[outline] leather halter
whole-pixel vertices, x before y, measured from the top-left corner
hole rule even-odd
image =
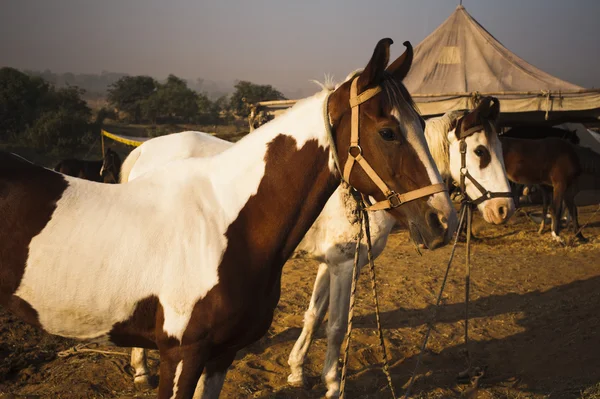
[[[481,124],[470,128],[463,132],[458,133],[457,137],[460,141],[459,147],[461,155],[460,184],[459,188],[462,192],[467,202],[473,205],[478,205],[489,199],[496,198],[513,198],[513,194],[510,192],[491,192],[481,185],[469,172],[466,166],[466,161],[467,145],[465,139],[470,136],[482,130],[484,130],[489,133],[496,134],[496,132],[493,124],[486,120]],[[466,190],[465,179],[469,179],[474,186],[479,190],[482,195],[475,199],[469,199]],[[458,125],[456,130],[459,131],[462,126],[462,119]]]
[[[383,210],[396,208],[408,202],[440,192],[448,191],[444,183],[434,184],[401,194],[395,192],[389,188],[362,155],[362,149],[359,143],[359,106],[373,97],[382,91],[380,86],[368,89],[359,94],[357,88],[358,76],[352,81],[349,102],[352,110],[351,121],[351,135],[350,144],[348,148],[348,157],[343,172],[343,179],[349,184],[350,176],[354,164],[357,162],[372,181],[383,193],[387,199],[375,203],[367,207],[368,210]],[[342,172],[336,155],[333,156],[339,171]],[[333,139],[331,140],[332,150],[337,155]]]

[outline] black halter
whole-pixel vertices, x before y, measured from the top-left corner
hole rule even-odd
[[[460,141],[461,165],[460,174],[460,183],[459,187],[464,197],[464,201],[476,206],[489,199],[496,198],[513,198],[513,194],[510,192],[491,192],[481,185],[469,172],[466,166],[466,161],[467,145],[465,139],[470,136],[482,130],[489,134],[496,134],[493,124],[486,120],[485,120],[479,125],[470,128],[463,132],[459,132],[462,126],[462,118],[458,123],[456,129],[457,137]],[[466,191],[465,179],[469,179],[482,195],[475,199],[470,199],[467,194]]]

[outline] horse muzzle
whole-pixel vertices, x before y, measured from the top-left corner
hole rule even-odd
[[[515,206],[513,198],[494,198],[486,201],[481,204],[482,209],[480,209],[483,216],[486,222],[499,225],[507,222],[515,211]]]

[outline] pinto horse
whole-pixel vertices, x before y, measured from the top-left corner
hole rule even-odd
[[[0,233],[0,303],[20,317],[50,333],[85,340],[160,350],[159,399],[192,397],[197,386],[204,397],[219,397],[226,371],[239,350],[262,337],[270,325],[279,299],[282,268],[344,177],[355,189],[377,201],[375,205],[408,224],[432,249],[449,243],[458,219],[424,139],[423,123],[402,83],[413,60],[412,46],[406,41],[407,50],[388,67],[391,38],[379,41],[363,73],[353,75],[334,90],[327,89],[295,104],[288,112],[249,134],[232,147],[214,157],[179,160],[149,172],[125,185],[102,185],[66,176],[30,163],[13,154],[0,153],[0,218],[6,227]]]
[[[530,185],[537,184],[552,187],[552,196],[551,207],[552,223],[551,227],[553,239],[564,245],[564,241],[560,236],[560,218],[562,214],[563,200],[573,221],[573,230],[578,240],[586,241],[579,228],[576,205],[574,199],[579,190],[600,189],[600,155],[589,149],[578,146],[561,139],[549,138],[538,140],[518,139],[505,137],[501,137],[502,146],[507,173],[510,180],[519,184]]]
[[[294,256],[318,260],[320,264],[309,308],[305,314],[303,330],[288,360],[291,368],[290,383],[297,386],[304,385],[304,362],[314,334],[329,310],[328,347],[323,372],[323,379],[327,386],[327,397],[338,397],[340,378],[337,361],[346,330],[354,254],[354,242],[359,227],[356,223],[356,204],[347,187],[339,187],[329,200],[321,213],[296,249]],[[147,141],[131,152],[124,162],[121,174],[121,183],[134,180],[154,169],[163,167],[170,162],[191,157],[210,157],[227,150],[234,144],[205,133],[188,131],[160,137]],[[428,120],[426,124],[425,136],[434,160],[443,177],[460,179],[460,148],[452,143],[457,141],[456,127],[470,128],[469,120],[483,120],[494,124],[499,114],[499,103],[491,98],[485,98],[477,108],[465,116],[462,112],[451,112],[441,117]],[[468,151],[466,167],[474,178],[483,182],[487,190],[495,192],[508,191],[509,183],[504,169],[502,153],[497,135],[483,129],[466,138]],[[385,211],[370,211],[369,217],[373,242],[373,257],[378,257],[384,249],[395,219]],[[514,211],[514,204],[511,198],[495,198],[481,202],[479,208],[487,222],[498,224],[505,222]],[[140,385],[149,385],[149,372],[145,352],[135,347],[132,351],[132,365],[135,371],[134,382]],[[469,179],[467,183],[468,192],[475,198],[481,194]],[[360,269],[368,261],[363,247],[358,266]]]
[[[90,161],[71,158],[60,161],[54,168],[55,171],[71,176],[80,178],[92,181],[108,183],[117,183],[119,179],[118,177],[121,166],[121,160],[118,154],[109,148],[105,152],[103,159],[98,161]]]

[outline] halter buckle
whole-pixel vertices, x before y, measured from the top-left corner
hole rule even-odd
[[[398,194],[393,191],[387,196],[387,200],[389,201],[390,207],[391,209],[396,208],[402,205],[403,203]]]
[[[360,145],[357,144],[355,145],[350,145],[348,149],[348,154],[354,158],[356,158],[360,155],[362,155],[362,147],[361,149]],[[352,152],[353,149],[357,149],[358,151],[358,152],[355,156]]]

